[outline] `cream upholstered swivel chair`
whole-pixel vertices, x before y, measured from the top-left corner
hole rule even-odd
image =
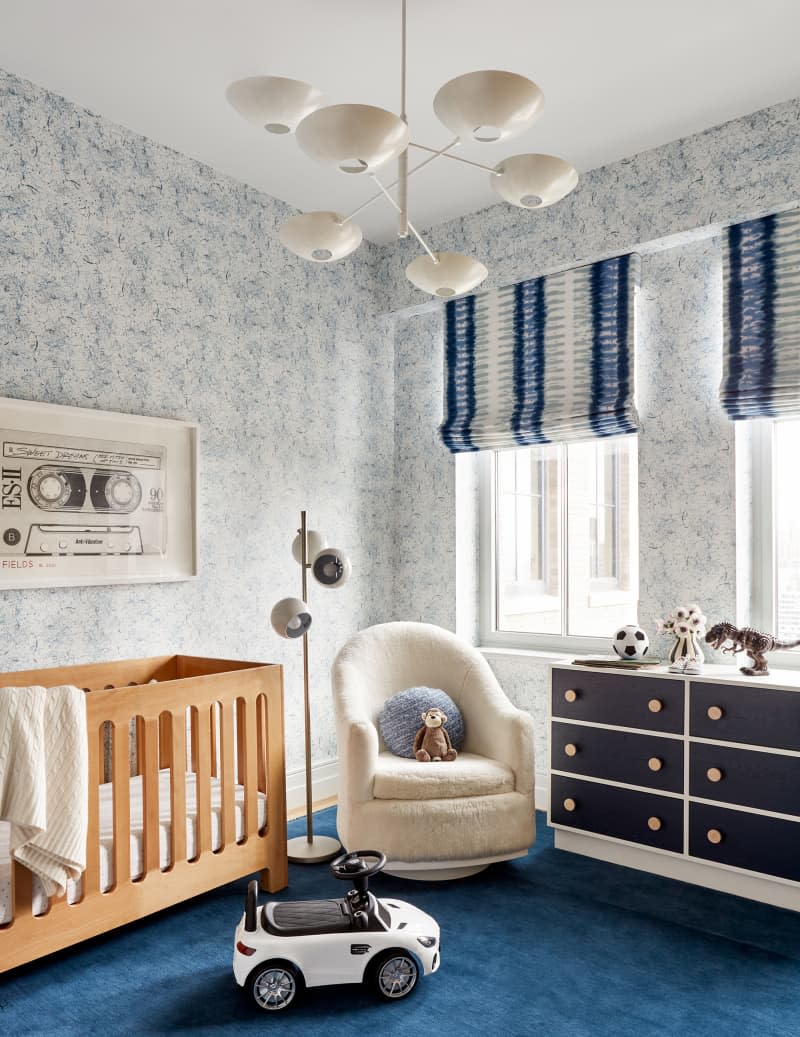
[[[479,651],[443,628],[414,622],[393,622],[364,629],[349,640],[339,652],[332,670],[339,753],[338,833],[347,850],[369,848],[386,852],[388,872],[413,878],[444,879],[473,874],[492,862],[523,856],[535,840],[534,799],[533,723],[529,714],[512,706]],[[386,749],[376,722],[385,700],[401,691],[418,685],[444,690],[459,708],[465,723],[465,744],[454,762],[424,763],[394,755]]]

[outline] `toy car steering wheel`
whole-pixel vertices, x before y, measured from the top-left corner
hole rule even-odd
[[[386,864],[386,855],[380,851],[370,850],[360,850],[351,852],[344,852],[332,861],[329,866],[332,873],[336,878],[342,880],[367,879],[381,871]],[[374,862],[370,864],[367,858],[375,858]]]

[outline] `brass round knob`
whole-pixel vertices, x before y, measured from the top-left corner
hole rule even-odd
[[[578,694],[576,690],[572,689],[567,689],[564,693],[564,699],[569,703],[573,703],[577,700]]]
[[[718,782],[722,780],[723,774],[722,770],[716,767],[712,767],[707,770],[706,775],[707,779],[711,782]]]
[[[716,845],[722,842],[723,836],[721,832],[717,829],[712,828],[708,830],[707,834],[707,838],[709,842]]]
[[[662,827],[662,820],[658,817],[652,816],[648,818],[648,827],[651,831],[655,832],[659,831]]]
[[[577,805],[575,800],[571,798],[564,799],[563,805],[564,809],[569,812],[573,812],[576,808]]]
[[[658,699],[651,699],[648,703],[648,708],[650,712],[655,713],[659,713],[663,708],[663,702]]]
[[[707,710],[707,714],[710,719],[715,721],[721,719],[723,715],[723,711],[721,707],[715,705],[711,705]]]
[[[651,771],[657,772],[661,770],[663,766],[663,762],[660,758],[656,757],[651,757],[648,761],[648,766]]]
[[[578,750],[576,745],[572,743],[565,744],[564,750],[565,754],[569,757],[574,757],[577,753]]]

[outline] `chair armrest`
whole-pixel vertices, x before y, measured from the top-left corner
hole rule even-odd
[[[347,723],[338,724],[339,763],[339,781],[341,798],[348,802],[366,802],[373,799],[373,784],[378,758],[378,732],[374,725],[365,721]]]
[[[531,715],[509,704],[509,708],[501,712],[496,712],[475,732],[469,734],[469,743],[471,748],[482,755],[508,764],[514,770],[516,790],[523,793],[532,792],[534,785],[534,724]]]
[[[514,706],[503,691],[492,670],[484,659],[479,659],[467,674],[461,690],[460,705],[465,718],[467,744],[470,750],[509,765],[514,771],[516,788],[518,792],[531,793],[534,787],[534,721],[529,713]]]

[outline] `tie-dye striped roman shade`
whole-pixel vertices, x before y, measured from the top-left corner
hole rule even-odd
[[[728,227],[724,250],[724,301],[725,323],[724,364],[720,398],[727,415],[735,420],[800,414],[800,209]]]
[[[638,280],[639,256],[627,255],[583,267],[525,281],[519,284],[453,300],[446,305],[445,418],[440,429],[441,439],[452,452],[495,449],[634,433],[638,427],[634,401],[634,289]]]

